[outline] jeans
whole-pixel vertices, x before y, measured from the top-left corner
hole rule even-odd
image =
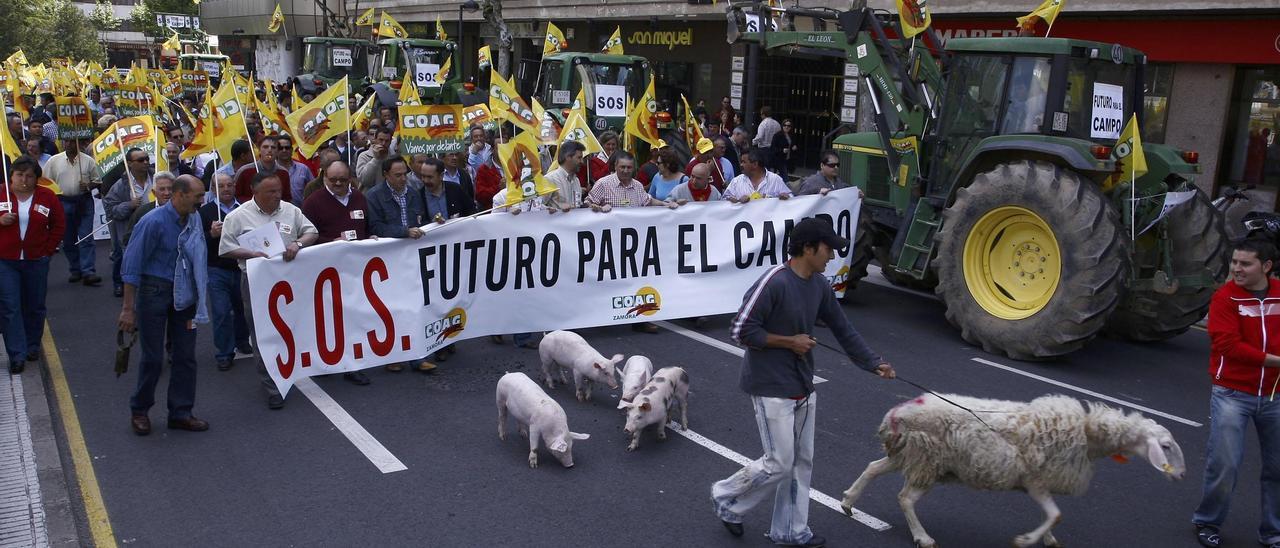
[[[1245,452],[1245,439],[1248,423],[1252,421],[1259,437],[1261,459],[1261,521],[1258,539],[1264,546],[1280,541],[1280,401],[1268,401],[1268,395],[1258,396],[1214,385],[1210,403],[1211,420],[1202,499],[1193,516],[1193,524],[1221,527],[1227,516],[1239,466]]]
[[[114,287],[123,287],[123,280],[121,274],[121,265],[123,258],[123,248],[113,233],[112,241],[112,249],[110,255],[110,259],[112,262],[112,278]]]
[[[211,266],[207,269],[209,275],[208,292],[215,349],[215,358],[217,362],[230,362],[234,357],[237,347],[247,346],[249,339],[249,331],[240,290],[241,281],[239,272]]]
[[[96,248],[94,238],[86,236],[92,233],[95,213],[94,208],[94,203],[90,194],[86,192],[74,198],[61,198],[66,218],[66,228],[63,244],[63,250],[68,261],[70,274],[94,275],[96,271]]]
[[[0,260],[0,328],[3,332],[7,352],[11,363],[22,363],[28,353],[39,350],[42,341],[46,311],[45,303],[49,265],[49,256],[36,259],[24,260]]]
[[[145,415],[155,402],[155,389],[161,375],[167,338],[169,342],[170,375],[167,402],[169,420],[181,420],[191,417],[196,387],[196,361],[194,355],[196,331],[193,321],[196,305],[174,311],[173,284],[169,281],[144,275],[136,294],[135,313],[141,351],[136,388],[129,402],[133,415]]]
[[[814,535],[807,524],[810,482],[812,477],[814,429],[817,395],[813,392],[805,401],[780,398],[752,397],[757,425],[765,454],[728,478],[713,484],[711,493],[715,511],[721,520],[741,524],[743,515],[772,493],[775,499],[769,537],[777,544],[804,544]]]
[[[246,321],[254,351],[253,355],[263,389],[268,396],[281,396],[280,392],[267,370],[256,336],[254,328],[254,319],[252,311],[247,274],[240,274],[240,287]]]

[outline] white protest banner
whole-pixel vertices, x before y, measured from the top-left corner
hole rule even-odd
[[[352,50],[349,48],[334,47],[332,50],[332,65],[336,67],[349,67],[353,66],[353,59]]]
[[[1090,138],[1113,139],[1118,139],[1124,124],[1124,88],[1121,86],[1102,83],[1094,83],[1092,110],[1090,125]]]
[[[594,111],[597,116],[620,117],[626,116],[625,104],[626,96],[626,90],[625,86],[599,84],[595,86],[595,100]]]
[[[299,378],[355,370],[419,358],[456,341],[495,334],[573,329],[736,312],[748,288],[770,268],[786,261],[786,233],[803,217],[822,216],[832,221],[838,233],[853,242],[860,202],[856,189],[843,189],[826,195],[759,200],[740,205],[726,202],[690,203],[675,210],[653,207],[616,208],[605,214],[583,209],[550,215],[536,212],[514,215],[499,212],[427,227],[422,239],[387,239],[328,243],[303,249],[291,263],[279,258],[249,260],[247,270],[258,345],[270,376],[284,394]],[[852,250],[846,250],[827,266],[826,279],[835,289],[844,290]]]

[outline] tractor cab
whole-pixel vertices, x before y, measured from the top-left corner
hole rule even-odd
[[[302,71],[295,80],[301,95],[310,94],[315,96],[346,76],[353,89],[368,81],[368,59],[370,43],[364,40],[345,38],[319,37],[307,37],[302,40],[305,48]]]
[[[634,100],[643,94],[650,75],[648,61],[640,56],[564,52],[544,56],[538,82],[534,95],[561,124],[565,121],[566,113],[571,109],[580,89],[586,102],[590,125],[596,133],[609,129],[622,133],[626,119],[627,98]]]
[[[210,84],[215,90],[220,84],[223,67],[229,65],[229,59],[226,55],[214,54],[183,54],[179,56],[179,65],[182,70],[204,70],[208,75]]]
[[[410,71],[424,103],[449,104],[458,102],[458,89],[461,85],[460,72],[461,58],[455,58],[456,44],[451,41],[420,39],[385,39],[378,42],[379,50],[374,64],[374,78],[397,91],[402,84],[406,71]],[[444,84],[436,82],[436,75],[452,58],[451,67]]]

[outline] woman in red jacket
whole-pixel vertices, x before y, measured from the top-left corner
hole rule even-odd
[[[10,364],[10,374],[22,373],[25,362],[38,359],[45,318],[45,300],[50,257],[56,250],[65,230],[64,212],[60,200],[47,188],[36,186],[41,169],[34,159],[23,156],[11,163],[7,184],[0,193],[0,330],[3,334]]]

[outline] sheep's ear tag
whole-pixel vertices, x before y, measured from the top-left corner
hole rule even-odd
[[[1111,455],[1111,459],[1118,463],[1122,464],[1126,464],[1130,461],[1126,456],[1120,453],[1115,454]]]

